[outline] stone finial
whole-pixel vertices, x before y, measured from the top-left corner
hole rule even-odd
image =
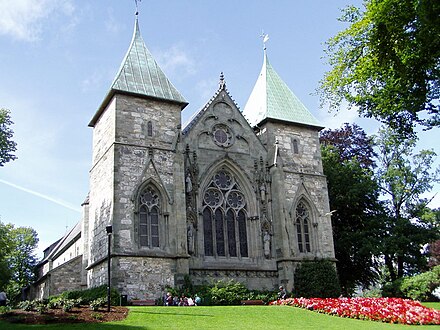
[[[225,81],[223,72],[221,72],[220,75],[219,88],[221,89],[225,89],[226,87],[226,83]]]

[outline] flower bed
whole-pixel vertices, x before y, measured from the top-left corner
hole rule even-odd
[[[320,298],[290,298],[288,299],[275,301],[270,304],[277,305],[286,305],[303,308],[319,312],[337,316],[394,323],[428,325],[440,325],[440,311],[422,306],[419,302],[407,299],[393,298],[328,298],[324,299]]]

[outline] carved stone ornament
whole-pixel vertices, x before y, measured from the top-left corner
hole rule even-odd
[[[212,131],[212,137],[215,144],[221,147],[225,148],[229,147],[233,144],[234,136],[232,130],[227,126],[223,124],[218,124],[213,126]]]

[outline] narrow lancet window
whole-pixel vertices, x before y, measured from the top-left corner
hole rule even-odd
[[[309,228],[309,224],[311,220],[310,217],[310,213],[309,209],[304,201],[300,201],[296,208],[296,216],[295,223],[297,234],[298,245],[298,249],[300,253],[306,253],[311,252],[311,248]]]
[[[145,247],[152,248],[160,246],[160,199],[158,194],[153,187],[149,186],[144,189],[140,195],[139,200],[139,241],[141,247]]]
[[[152,137],[153,135],[153,126],[151,121],[148,121],[147,124],[147,135],[148,137]]]

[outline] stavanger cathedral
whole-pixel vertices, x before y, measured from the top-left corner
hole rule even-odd
[[[93,150],[88,195],[83,204],[82,218],[72,230],[44,251],[44,258],[39,265],[39,278],[31,288],[31,298],[43,298],[69,290],[78,290],[107,284],[108,241],[110,237],[110,260],[111,286],[130,299],[154,299],[162,296],[166,288],[182,285],[185,276],[189,276],[193,284],[206,284],[223,279],[233,279],[246,285],[249,289],[274,290],[280,285],[293,290],[295,271],[300,263],[324,259],[335,261],[326,178],[323,174],[318,134],[322,127],[275,71],[264,52],[262,69],[242,113],[233,100],[221,74],[217,90],[185,127],[181,126],[181,111],[189,104],[168,79],[156,62],[143,41],[136,18],[132,41],[107,94],[89,122],[93,135]],[[105,230],[109,225],[112,229],[111,235]]]

